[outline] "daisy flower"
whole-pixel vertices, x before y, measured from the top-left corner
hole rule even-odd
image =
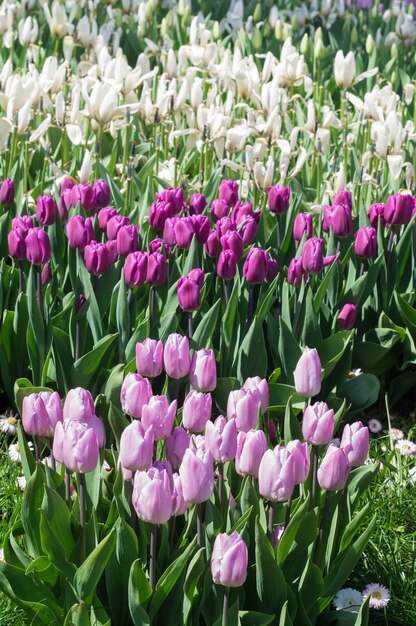
[[[12,462],[19,463],[21,463],[20,447],[18,442],[14,444],[10,444],[8,452],[10,458]],[[28,446],[31,451],[32,451],[34,447],[32,442],[28,442]]]
[[[404,432],[397,428],[390,428],[389,430],[389,434],[391,438],[393,441],[397,441],[403,439],[404,439]]]
[[[27,483],[26,479],[24,475],[18,477],[16,482],[18,487],[21,491],[24,491],[26,487]]]
[[[370,595],[369,607],[376,609],[381,609],[386,607],[390,599],[390,594],[388,590],[384,585],[377,583],[371,583],[364,589],[363,594],[363,601]]]
[[[396,446],[395,447],[399,452],[402,456],[408,456],[408,457],[412,456],[416,454],[416,444],[415,444],[411,441],[407,439],[401,439],[396,442]]]
[[[11,414],[7,413],[0,418],[0,431],[6,434],[11,436],[16,435],[17,431],[17,419]]]
[[[382,426],[381,422],[377,419],[375,418],[373,418],[368,421],[368,427],[371,433],[378,433],[382,430]]]
[[[363,372],[360,368],[356,368],[351,370],[348,375],[348,379],[352,379],[357,377],[363,374]]]
[[[363,601],[362,594],[358,591],[352,588],[345,588],[338,591],[333,600],[333,604],[336,610],[344,610],[359,609]]]

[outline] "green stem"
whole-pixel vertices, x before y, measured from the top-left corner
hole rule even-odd
[[[80,526],[81,530],[80,539],[80,561],[81,565],[85,560],[86,556],[86,488],[85,473],[79,473],[79,497],[80,519]]]
[[[225,586],[224,591],[223,609],[222,620],[222,626],[228,626],[228,610],[229,604],[230,588]]]

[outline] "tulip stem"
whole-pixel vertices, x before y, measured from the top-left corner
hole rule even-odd
[[[228,307],[229,299],[230,299],[229,286],[229,282],[226,280],[224,280],[224,285],[225,299],[226,307]]]
[[[191,341],[193,334],[192,316],[192,312],[189,312],[188,317],[188,336]]]
[[[203,503],[198,503],[197,506],[197,540],[199,548],[204,546],[203,520],[204,514]]]
[[[76,361],[80,358],[81,344],[80,322],[80,321],[81,320],[76,319],[75,336],[75,361]]]
[[[274,515],[275,503],[271,501],[269,503],[268,525],[268,539],[272,544]]]
[[[230,588],[225,586],[224,591],[223,609],[222,620],[222,626],[227,626],[228,622],[228,612],[229,604]]]
[[[319,568],[320,566],[320,562],[323,545],[323,536],[327,522],[329,506],[330,494],[327,490],[324,505],[320,526],[318,542],[316,545],[314,561]]]
[[[153,591],[155,589],[156,579],[156,556],[157,534],[157,525],[152,523],[151,527],[150,542],[150,560],[149,569],[150,585]]]
[[[317,474],[319,458],[319,446],[315,445],[313,447],[313,469],[312,490],[312,501],[314,505],[315,500],[315,496],[317,491]]]
[[[253,310],[254,290],[254,285],[250,283],[249,290],[248,306],[247,315],[247,326],[250,327],[252,321],[253,315]]]
[[[365,267],[364,262],[363,260],[360,265],[360,270],[359,277],[361,277],[363,275]]]
[[[133,289],[130,287],[128,291],[127,300],[128,307],[132,306],[131,305],[132,300],[133,296]]]
[[[308,291],[311,283],[311,278],[309,274],[305,282],[305,287],[297,318],[294,332],[294,336],[296,340],[299,338],[299,334],[302,326],[303,317],[306,304]]]
[[[49,443],[51,462],[51,466],[54,471],[56,471],[56,465],[55,458],[53,454],[53,438],[51,438]]]
[[[287,503],[287,507],[285,516],[284,529],[285,531],[290,521],[291,506],[292,502],[292,496],[290,496]]]
[[[34,435],[33,438],[34,449],[35,455],[35,460],[38,461],[39,461],[40,457],[39,442],[37,436]]]
[[[278,255],[281,245],[281,225],[280,221],[281,217],[280,214],[277,214],[276,226],[277,242],[277,253]]]
[[[150,314],[151,320],[151,327],[153,327],[155,320],[155,296],[156,298],[155,289],[153,285],[151,287],[151,302],[150,306],[151,312],[150,310],[151,316]]]
[[[71,503],[70,478],[70,474],[69,470],[65,467],[65,496],[67,504],[69,509],[71,508]]]
[[[37,289],[38,305],[42,319],[43,317],[43,308],[42,287],[42,280],[41,275],[42,271],[40,265],[38,265],[37,267],[36,265],[37,285]]]
[[[86,554],[86,490],[85,473],[79,473],[79,497],[80,519],[81,534],[80,535],[80,561],[81,565],[85,560]]]
[[[24,291],[24,269],[23,262],[21,259],[18,264],[19,270],[19,291],[22,292]]]
[[[219,463],[218,468],[218,493],[220,510],[221,520],[223,516],[223,503],[224,481],[224,470],[223,463]]]

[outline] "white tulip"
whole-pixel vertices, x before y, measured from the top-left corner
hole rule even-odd
[[[22,46],[26,46],[34,43],[37,38],[38,32],[38,24],[35,18],[28,17],[24,20],[20,20],[18,26],[19,40]]]
[[[89,150],[86,149],[81,167],[79,171],[79,178],[81,183],[88,183],[92,173],[92,160],[91,155]]]
[[[353,85],[354,81],[356,68],[355,65],[355,58],[353,52],[351,51],[344,57],[343,51],[339,50],[335,57],[334,69],[335,79],[338,86],[343,89],[347,89]]]

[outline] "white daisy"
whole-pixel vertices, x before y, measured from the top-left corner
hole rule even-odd
[[[390,428],[389,430],[389,434],[391,438],[393,441],[397,441],[403,439],[404,439],[404,432],[397,428]]]
[[[333,604],[336,610],[358,610],[361,605],[363,600],[362,595],[359,591],[352,588],[345,588],[338,591],[333,600]]]
[[[0,431],[8,435],[13,436],[17,434],[17,419],[11,414],[6,414],[0,418]]]
[[[21,463],[20,447],[18,442],[14,444],[10,444],[8,452],[10,458],[12,462],[19,463]],[[34,447],[32,442],[28,442],[28,446],[31,451],[32,451]]]
[[[370,595],[369,607],[375,609],[381,609],[386,607],[390,599],[390,594],[388,589],[384,585],[376,583],[371,583],[364,589],[363,594],[363,601]]]
[[[414,456],[416,453],[416,444],[409,440],[405,439],[402,439],[397,441],[395,447],[399,452],[402,456]]]

